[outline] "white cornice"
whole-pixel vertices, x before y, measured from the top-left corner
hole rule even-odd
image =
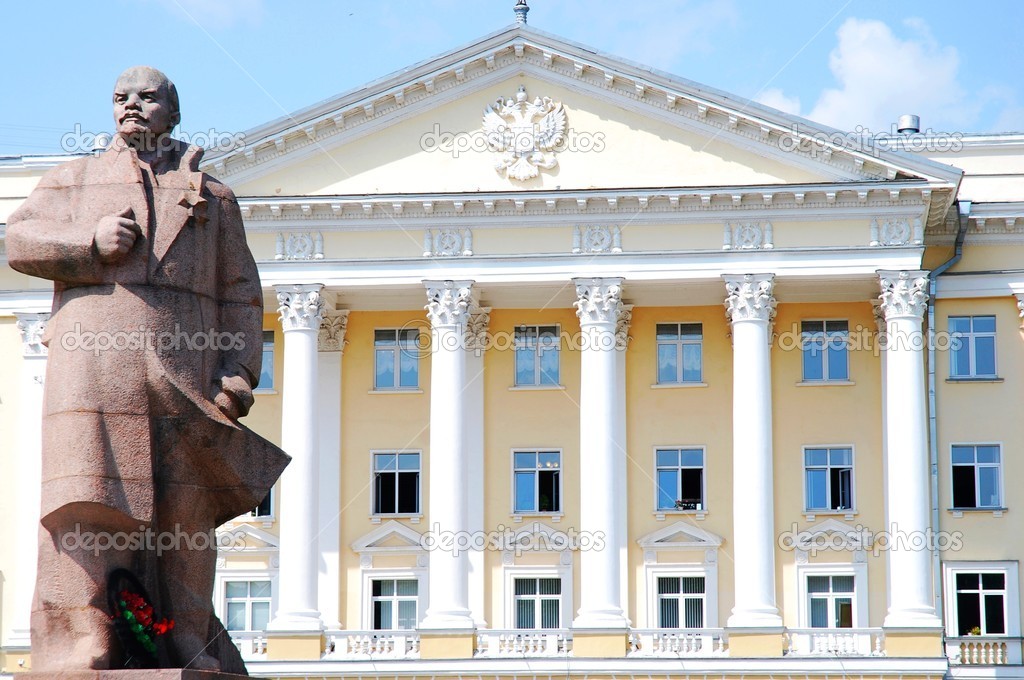
[[[0,291],[0,316],[10,316],[16,313],[37,313],[48,312],[52,309],[53,292],[52,287],[47,289]]]
[[[866,183],[827,185],[773,185],[746,187],[672,188],[629,190],[538,191],[446,194],[271,197],[246,197],[239,199],[248,232],[260,232],[307,228],[352,230],[422,228],[438,225],[458,226],[461,221],[474,228],[492,226],[521,226],[558,223],[684,223],[763,218],[799,221],[849,219],[894,216],[924,218],[932,204],[944,202],[949,191],[909,181],[896,183]]]

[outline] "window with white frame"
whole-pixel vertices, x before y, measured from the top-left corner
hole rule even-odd
[[[656,327],[658,384],[702,383],[702,323],[657,323]]]
[[[560,451],[513,451],[514,479],[514,513],[561,513],[561,494]]]
[[[271,391],[275,389],[274,380],[274,331],[263,331],[263,335],[261,369],[257,390],[262,391]]]
[[[1001,455],[1000,446],[995,444],[986,445],[953,445],[951,451],[952,473],[952,499],[954,508],[1001,508]]]
[[[224,585],[224,600],[225,628],[229,631],[265,631],[270,619],[272,593],[271,580],[225,580]]]
[[[706,597],[704,576],[657,576],[657,619],[659,628],[703,628],[705,624]]]
[[[373,514],[383,515],[396,514],[420,514],[420,454],[416,452],[375,452],[373,456]]]
[[[376,329],[374,336],[375,374],[374,389],[387,390],[414,389],[418,388],[419,350],[418,346],[419,336],[419,329]]]
[[[806,511],[830,511],[851,510],[853,506],[853,453],[850,447],[820,448],[806,447],[804,451],[805,485]]]
[[[655,450],[656,460],[657,510],[705,510],[704,495],[704,451],[700,448],[659,448]]]
[[[515,385],[520,386],[559,386],[559,360],[560,350],[559,327],[555,325],[539,325],[537,326],[520,326],[515,329],[514,338],[515,360]]]
[[[954,637],[973,635],[1020,636],[1020,616],[1018,592],[1018,564],[1014,561],[999,562],[948,562],[943,564],[945,585],[947,635]]]
[[[252,517],[260,518],[273,517],[273,504],[272,502],[273,490],[271,489],[260,503],[260,504],[250,511],[249,515]]]
[[[855,580],[853,575],[808,575],[806,584],[808,601],[808,620],[810,628],[854,628]]]
[[[418,621],[418,581],[414,579],[372,579],[371,587],[372,630],[410,630],[416,628]]]
[[[801,325],[803,364],[802,380],[810,382],[845,381],[849,380],[848,350],[849,342],[848,320],[804,320]]]
[[[951,334],[950,353],[950,377],[954,379],[961,378],[996,378],[995,338],[996,326],[995,316],[949,316],[949,330]]]
[[[515,629],[546,629],[559,628],[561,624],[562,579],[555,577],[517,577],[513,579],[514,587],[514,599]]]

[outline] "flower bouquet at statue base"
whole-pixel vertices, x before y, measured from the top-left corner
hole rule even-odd
[[[158,617],[145,589],[135,575],[125,569],[116,569],[109,575],[107,589],[107,598],[116,635],[123,648],[124,654],[124,668],[141,669],[159,668],[158,638],[168,633],[174,626],[173,620]]]

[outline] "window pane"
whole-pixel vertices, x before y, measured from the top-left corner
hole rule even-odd
[[[399,596],[416,596],[418,591],[418,581],[414,579],[404,579],[396,581],[396,594]]]
[[[851,575],[847,575],[843,576],[832,576],[832,592],[837,593],[850,593],[854,592],[854,577]]]
[[[846,333],[848,330],[848,322],[845,320],[830,320],[825,322],[825,331],[828,333]]]
[[[252,617],[251,630],[258,631],[262,631],[266,630],[270,617],[270,602],[253,602],[251,614]]]
[[[679,600],[674,598],[662,598],[659,602],[659,626],[662,628],[678,628],[680,624],[679,621]]]
[[[658,594],[679,594],[681,586],[681,579],[678,577],[659,577],[657,580]]]
[[[958,465],[954,465],[952,469],[953,493],[953,503],[954,507],[965,508],[971,508],[976,507],[974,466]]]
[[[810,626],[813,628],[828,628],[828,600],[824,598],[812,598],[810,600]]]
[[[539,468],[552,469],[559,469],[560,455],[558,452],[540,452],[537,454],[538,466]]]
[[[560,510],[559,487],[559,474],[557,470],[542,470],[537,473],[538,477],[538,510],[541,512],[557,512]]]
[[[659,450],[656,452],[657,464],[658,467],[673,467],[678,465],[679,459],[679,454],[678,450],[672,449],[666,450]]]
[[[975,362],[976,375],[983,376],[995,376],[995,341],[994,337],[979,337],[975,339],[975,347],[976,351]]]
[[[852,598],[837,598],[835,601],[835,618],[834,627],[839,628],[853,628],[852,605]]]
[[[852,466],[852,451],[849,449],[833,449],[829,451],[829,460],[831,465],[836,466]]]
[[[970,317],[949,317],[949,326],[950,332],[970,332],[971,328],[971,322]]]
[[[250,597],[263,597],[267,598],[271,597],[271,581],[254,581],[250,583]]]
[[[398,475],[398,503],[397,512],[402,513],[419,513],[419,472],[403,472]]]
[[[229,602],[227,605],[226,614],[227,614],[225,623],[227,630],[236,631],[246,630],[246,626],[245,603],[241,602]]]
[[[999,469],[996,467],[980,467],[978,470],[979,495],[978,502],[978,507],[1000,507],[999,490]]]
[[[417,622],[417,602],[413,600],[398,601],[398,628],[405,630],[415,629]]]
[[[559,618],[559,599],[545,599],[541,601],[541,628],[548,629],[558,628],[560,623]]]
[[[809,576],[807,580],[808,590],[809,593],[826,593],[830,591],[830,577],[826,576]]]
[[[828,509],[828,504],[826,483],[827,485],[827,470],[823,469],[811,469],[806,471],[806,485],[807,509]]]
[[[1003,590],[1005,586],[1005,573],[984,573],[980,575],[981,579],[982,588],[986,590]]]
[[[535,472],[515,472],[515,512],[531,512],[537,509],[535,494]]]
[[[400,386],[405,387],[414,387],[418,386],[418,356],[411,350],[403,350],[399,352],[400,360]]]
[[[973,331],[977,333],[983,333],[987,332],[994,333],[996,329],[996,325],[995,316],[975,316],[972,320]]]
[[[516,452],[514,455],[514,466],[517,470],[521,469],[530,470],[536,469],[537,454],[534,452]]]
[[[680,451],[681,465],[685,467],[703,467],[703,451],[696,449],[685,449]]]
[[[704,589],[705,581],[704,577],[685,577],[681,579],[681,592],[687,594],[702,594],[706,591]]]
[[[226,583],[225,593],[226,591],[226,597],[231,598],[248,597],[248,582],[240,581],[230,581]]]
[[[681,484],[680,497],[683,502],[683,509],[690,510],[698,510],[702,509],[703,497],[702,469],[693,469],[687,468],[680,471]]]
[[[805,452],[805,465],[810,466],[825,466],[828,462],[828,449],[807,449]]]
[[[539,580],[539,593],[542,595],[557,595],[561,594],[561,580],[557,578],[543,578]]]
[[[659,470],[657,474],[658,482],[658,509],[671,509],[675,508],[675,502],[678,498],[678,471]]]
[[[261,372],[259,380],[259,387],[266,389],[271,389],[275,386],[273,384],[274,370],[273,343],[264,343],[261,364]]]
[[[962,337],[954,337],[951,343],[951,371],[952,375],[961,377],[970,375],[970,361],[969,344],[967,339]]]
[[[816,344],[805,345],[803,352],[803,380],[819,380],[823,379],[823,360],[821,348]]]
[[[535,362],[535,355],[532,348],[520,348],[516,350],[516,385],[528,385],[535,384],[536,379],[535,374],[536,367]]]
[[[559,351],[557,346],[542,346],[540,356],[541,384],[548,385],[557,385],[559,382]]]
[[[678,338],[678,324],[656,324],[656,336],[657,340],[674,340]]]
[[[973,464],[975,460],[975,451],[974,447],[966,446],[952,446],[952,460],[953,464]]]
[[[704,603],[702,599],[698,598],[688,598],[684,600],[684,627],[691,628],[703,628],[703,607]]]
[[[530,599],[518,600],[516,603],[516,629],[531,629],[535,627],[535,601]]]
[[[962,636],[968,635],[973,628],[980,628],[981,623],[980,599],[979,595],[971,593],[970,594],[958,593],[956,597],[956,608],[958,635]]]
[[[803,321],[801,324],[802,333],[806,335],[817,333],[822,333],[824,329],[824,321]]]
[[[376,346],[387,346],[396,344],[396,331],[392,328],[387,330],[375,330],[374,342]]]
[[[698,340],[702,338],[702,323],[687,323],[685,324],[680,324],[680,333],[682,338],[688,340]]]
[[[419,453],[410,453],[406,454],[398,454],[398,468],[402,470],[419,470]]]
[[[688,382],[699,382],[701,379],[702,345],[698,344],[688,344],[683,346],[683,373],[682,380]]]
[[[537,591],[537,579],[515,579],[515,595],[534,595]]]
[[[989,635],[1002,634],[1006,634],[1005,626],[1003,606],[1004,599],[1002,595],[985,595],[985,626],[984,633]]]
[[[387,630],[392,629],[392,603],[389,601],[377,601],[373,603],[374,612],[373,610],[373,628],[376,630]]]
[[[976,448],[977,454],[977,463],[1000,463],[999,446],[979,446]]]
[[[830,380],[848,380],[847,351],[845,341],[840,347],[834,338],[827,349],[828,369],[828,376]]]
[[[677,346],[674,344],[658,344],[658,383],[672,383],[678,381],[677,364]]]
[[[956,573],[956,587],[958,591],[965,590],[977,590],[979,587],[979,575],[976,573]]]
[[[390,388],[395,386],[394,365],[394,350],[386,349],[375,351],[375,388]]]
[[[375,513],[394,513],[396,505],[395,488],[395,473],[376,473],[374,481],[374,491],[375,495],[374,510]]]

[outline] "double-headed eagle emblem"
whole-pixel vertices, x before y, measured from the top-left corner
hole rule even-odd
[[[538,176],[540,168],[549,169],[557,166],[554,149],[564,141],[566,129],[566,115],[562,105],[546,97],[528,101],[525,87],[520,85],[515,101],[498,99],[494,104],[486,107],[483,118],[483,124],[489,147],[497,154],[495,168],[499,174],[506,175],[511,179],[522,181]]]

